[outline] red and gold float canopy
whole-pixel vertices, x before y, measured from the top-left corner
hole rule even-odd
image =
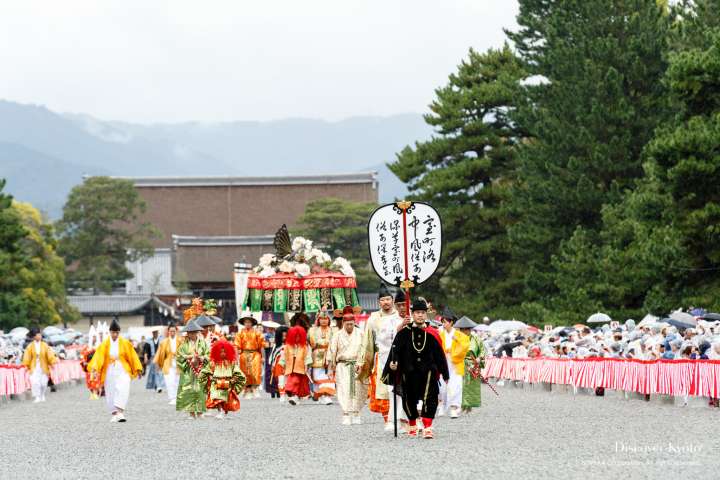
[[[305,277],[299,277],[292,273],[279,273],[266,277],[262,277],[252,273],[248,278],[248,289],[275,290],[306,290],[328,288],[357,288],[356,278],[346,276],[336,272],[322,272],[320,273],[315,273]]]

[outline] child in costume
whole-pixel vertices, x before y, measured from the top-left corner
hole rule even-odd
[[[299,325],[295,325],[289,329],[283,355],[280,361],[284,369],[285,381],[285,391],[288,397],[288,402],[292,405],[298,404],[300,399],[310,396],[309,379],[308,373],[312,362],[311,350],[307,343],[307,336],[305,328]]]
[[[284,355],[285,343],[288,330],[288,326],[280,326],[275,333],[275,344],[270,355],[271,377],[270,386],[271,384],[271,392],[274,396],[275,392],[279,398],[281,403],[285,401],[285,385],[284,366],[280,363]]]
[[[218,409],[217,419],[226,418],[228,412],[239,410],[240,404],[238,395],[245,385],[246,379],[236,361],[237,357],[234,346],[226,340],[220,340],[216,341],[211,347],[210,360],[200,372],[200,383],[204,385],[207,392],[206,407],[210,409]]]
[[[93,378],[90,371],[88,369],[88,365],[92,359],[93,356],[99,343],[97,334],[94,326],[91,326],[89,336],[89,343],[81,350],[81,366],[85,374],[86,382],[86,386],[90,392],[90,399],[95,400],[99,399],[100,391],[102,387],[98,378]]]

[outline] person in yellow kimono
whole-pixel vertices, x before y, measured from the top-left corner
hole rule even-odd
[[[110,326],[110,336],[106,338],[98,348],[88,366],[88,370],[105,385],[105,393],[107,405],[111,413],[111,422],[126,422],[124,414],[128,401],[131,379],[140,377],[142,373],[142,365],[134,348],[130,341],[120,336],[120,327],[117,320],[113,320]]]
[[[57,358],[48,344],[42,341],[42,335],[38,329],[33,329],[30,333],[33,340],[27,347],[24,353],[22,363],[26,368],[30,374],[32,396],[34,397],[34,403],[47,401],[45,396],[50,375],[50,367],[57,362]]]
[[[263,334],[256,330],[257,320],[248,314],[239,320],[245,327],[239,330],[234,339],[234,344],[238,352],[240,368],[246,380],[243,396],[245,398],[259,398],[259,393],[258,389],[262,381],[262,373],[263,363],[262,352],[265,346],[265,342]]]
[[[177,394],[179,378],[176,361],[176,352],[182,341],[181,337],[177,336],[177,327],[173,324],[168,325],[168,336],[161,342],[153,362],[162,370],[166,386],[168,396],[169,404],[175,405]]]
[[[449,307],[445,307],[442,314],[443,326],[440,332],[441,345],[445,353],[449,369],[449,378],[447,382],[441,379],[440,388],[440,402],[437,415],[441,416],[448,412],[451,418],[458,418],[461,409],[463,381],[465,370],[465,356],[470,346],[469,337],[454,328],[454,322],[458,319]]]

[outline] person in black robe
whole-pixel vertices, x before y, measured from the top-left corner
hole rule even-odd
[[[413,302],[412,309],[413,322],[398,332],[393,343],[391,352],[384,368],[382,379],[387,385],[393,385],[402,398],[402,406],[408,418],[410,436],[417,436],[417,419],[421,418],[423,425],[423,437],[429,439],[433,438],[432,424],[437,409],[439,396],[439,378],[442,377],[447,382],[449,378],[449,371],[445,355],[439,340],[432,331],[426,329],[427,303],[420,299]],[[422,401],[422,409],[418,411],[418,401]]]

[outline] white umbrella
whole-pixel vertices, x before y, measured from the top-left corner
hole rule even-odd
[[[61,335],[64,333],[63,330],[57,327],[52,326],[48,326],[43,329],[43,334],[49,337],[57,335]]]
[[[641,327],[647,325],[649,325],[655,323],[659,320],[659,317],[653,316],[653,315],[649,313],[638,323],[637,327]]]
[[[610,323],[612,320],[610,316],[606,314],[599,312],[592,315],[587,319],[586,323]]]
[[[480,332],[487,331],[490,329],[489,325],[481,324],[480,324],[473,328],[475,329],[472,330]]]
[[[276,329],[281,326],[280,324],[274,321],[270,320],[266,321],[261,322],[262,326],[266,327],[267,328],[271,328]]]
[[[28,329],[24,327],[17,327],[12,329],[9,333],[10,336],[14,338],[25,338],[29,332],[29,329]]]
[[[489,325],[489,331],[494,334],[499,334],[514,330],[520,330],[525,328],[528,326],[524,323],[519,321],[513,320],[496,320]]]
[[[688,324],[697,325],[696,319],[691,314],[677,310],[679,311],[672,312],[669,316],[671,319]]]

